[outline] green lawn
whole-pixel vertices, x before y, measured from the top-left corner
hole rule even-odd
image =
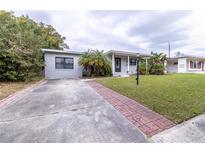
[[[140,81],[140,85],[137,87],[135,77],[123,78],[99,79],[95,80],[99,83],[135,100],[153,110],[163,115],[174,122],[179,123],[197,115],[205,112],[205,75],[197,74],[169,74],[171,75],[155,76],[141,76]]]

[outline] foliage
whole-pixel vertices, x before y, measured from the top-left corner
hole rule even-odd
[[[139,69],[140,68],[139,70],[141,75],[148,75],[149,73],[150,66],[148,62],[147,65],[147,71],[146,68],[146,62],[143,58],[142,60],[141,58],[140,63]]]
[[[164,69],[164,64],[160,64],[156,63],[157,64],[151,65],[152,67],[150,69],[149,74],[156,75],[163,75],[164,73],[165,67]]]
[[[1,51],[0,54],[0,79],[3,80],[15,81],[19,79],[20,80],[24,80],[24,78],[22,77],[26,76],[25,74],[29,72],[27,70],[26,72],[26,67],[24,62],[20,55],[18,53],[11,51],[7,51]],[[23,71],[19,71],[19,67],[21,70]]]
[[[151,51],[151,55],[148,59],[147,64],[147,72],[148,74],[159,75],[163,75],[165,70],[165,68],[164,64],[166,60],[166,55],[162,54],[164,53],[158,53],[160,54],[152,52]],[[141,60],[140,67],[140,73],[142,74],[146,74],[146,65],[145,60]]]
[[[29,79],[42,73],[43,65],[43,55],[40,49],[43,48],[56,48],[54,49],[69,48],[64,42],[65,38],[60,35],[51,25],[46,25],[43,23],[37,23],[31,19],[27,16],[16,17],[12,12],[0,11],[0,81],[11,81],[24,80]]]
[[[95,80],[98,82],[109,88],[110,88],[130,98],[135,100],[140,103],[161,114],[176,123],[182,122],[197,115],[205,113],[205,97],[204,93],[205,85],[205,74],[168,74],[170,75],[157,76],[153,75],[145,76],[140,77],[139,85],[136,87],[135,81],[135,77],[123,78],[101,79]]]
[[[178,51],[178,52],[175,53],[175,56],[178,57],[184,56],[184,53]]]
[[[87,71],[89,76],[110,76],[112,71],[111,70],[111,63],[107,58],[103,51],[95,50],[89,50],[86,52],[80,57],[79,64],[83,66],[86,71]]]
[[[162,53],[155,53],[151,52],[151,57],[149,59],[150,70],[149,71],[150,74],[160,75],[164,74],[165,67],[164,64],[166,60],[166,55]]]

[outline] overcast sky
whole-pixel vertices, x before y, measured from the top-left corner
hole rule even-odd
[[[70,46],[70,50],[81,51],[85,51],[88,49],[96,49],[108,51],[112,49],[117,50],[134,51],[150,53],[151,51],[168,53],[168,42],[170,42],[172,55],[178,51],[192,55],[205,55],[205,16],[204,12],[196,11],[14,11],[16,15],[26,15],[38,22],[42,22],[47,24],[51,24],[61,35],[66,37],[66,43]]]

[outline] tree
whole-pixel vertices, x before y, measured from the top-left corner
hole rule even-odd
[[[110,76],[112,71],[111,70],[111,63],[107,58],[103,51],[95,50],[89,50],[86,52],[80,57],[79,64],[83,66],[85,70],[86,71],[87,71],[89,76]]]
[[[164,74],[165,67],[164,64],[166,60],[167,59],[165,54],[161,53],[157,53],[151,52],[151,55],[147,61],[147,73],[150,74],[160,75]],[[140,73],[142,74],[146,74],[146,65],[145,60],[142,59],[140,63]]]
[[[176,58],[177,57],[184,56],[184,53],[183,53],[179,51],[175,53]]]
[[[157,53],[151,52],[151,57],[149,59],[149,67],[150,65],[149,73],[152,74],[160,75],[164,74],[164,70],[165,70],[164,64],[166,60],[166,55],[162,53],[157,54],[159,53]]]
[[[41,52],[41,48],[52,48],[57,49],[68,48],[64,41],[66,37],[62,37],[51,25],[46,25],[43,23],[38,23],[34,21],[27,16],[23,16],[19,17],[14,16],[13,12],[0,11],[0,80],[25,80],[40,75],[42,72],[43,66],[43,53]]]

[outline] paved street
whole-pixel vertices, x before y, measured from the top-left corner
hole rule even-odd
[[[154,142],[165,143],[205,143],[205,115],[200,115],[198,116],[180,124],[175,126],[156,135],[151,138]]]

